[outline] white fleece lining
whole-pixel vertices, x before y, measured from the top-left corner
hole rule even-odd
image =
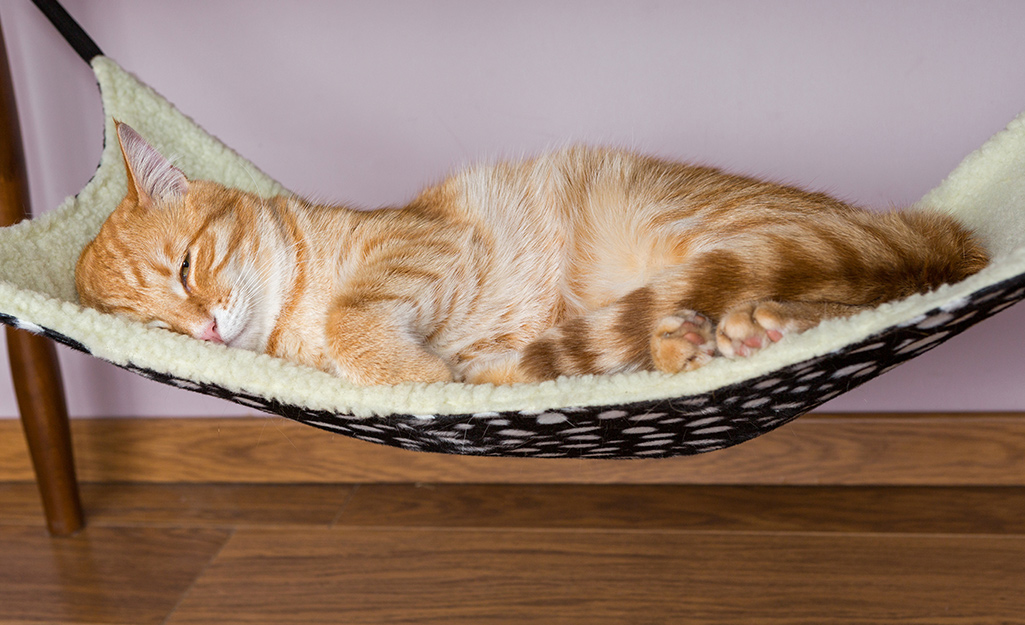
[[[266,356],[199,341],[79,307],[75,294],[73,272],[78,255],[125,193],[125,174],[115,135],[113,117],[129,124],[163,153],[182,155],[174,162],[188,177],[209,179],[268,196],[287,192],[283,187],[208,134],[161,97],[108,59],[100,56],[91,62],[100,85],[106,117],[105,146],[98,171],[77,197],[69,198],[54,212],[0,231],[0,312],[21,319],[30,330],[33,325],[49,328],[85,345],[94,355],[117,364],[128,364],[312,409],[359,416],[398,414],[422,415],[556,409],[561,407],[617,405],[638,401],[694,395],[746,380],[838,349],[896,325],[909,323],[936,307],[957,308],[972,292],[1025,272],[1025,114],[975,152],[919,203],[953,214],[977,232],[995,259],[989,267],[964,282],[883,306],[848,319],[828,321],[803,334],[789,337],[752,357],[739,360],[718,359],[698,371],[671,376],[654,372],[609,376],[585,376],[535,384],[507,386],[448,384],[359,387],[324,373]]]

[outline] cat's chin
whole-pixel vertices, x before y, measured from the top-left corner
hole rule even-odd
[[[244,330],[243,331],[229,338],[225,338],[223,342],[226,346],[235,348],[246,349],[253,349],[249,344],[252,341],[247,341]]]
[[[230,337],[224,336],[224,344],[230,347],[254,351],[262,351],[266,340],[257,329],[252,327],[252,324],[246,323],[233,332]]]

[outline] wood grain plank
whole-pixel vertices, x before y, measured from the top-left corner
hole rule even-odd
[[[962,415],[829,416],[807,415],[776,431],[732,448],[692,457],[657,460],[559,460],[463,457],[411,452],[362,442],[276,417],[224,419],[74,419],[72,425],[80,480],[91,482],[403,483],[407,482],[468,483],[830,484],[849,485],[1025,485],[1025,417],[1017,414],[966,414]],[[13,423],[0,421],[0,480],[25,481],[33,479],[21,436]]]
[[[397,528],[480,528],[593,529],[922,533],[1025,534],[1025,487],[844,487],[776,486],[377,484],[359,486],[286,484],[83,484],[83,493],[91,526],[284,527]],[[37,489],[31,483],[0,483],[0,525],[44,525]]]
[[[228,531],[211,529],[88,528],[73,537],[51,538],[43,528],[17,527],[0,527],[0,553],[4,562],[0,569],[0,623],[29,621],[138,625],[163,622],[183,594],[231,535]]]
[[[263,485],[241,484],[158,484],[130,483],[96,484],[82,484],[82,497],[90,526],[144,526],[233,527],[265,526],[286,527],[330,526],[355,488],[343,485],[276,484]],[[37,489],[30,483],[0,483],[0,525],[34,525],[44,522]]]
[[[42,526],[45,522],[39,491],[35,484],[26,482],[0,482],[0,525],[21,525]]]
[[[615,485],[454,485],[442,484],[396,485],[361,485],[346,506],[335,527],[422,528],[549,528],[726,531],[1025,534],[1025,487],[867,487]]]
[[[797,625],[907,623],[938,625],[1005,625],[1025,622],[1025,537],[753,534],[733,533],[401,530],[369,531],[312,530],[301,534],[253,530],[237,532],[167,621],[179,625],[195,623],[247,624],[386,623],[557,623],[598,625],[608,623],[756,623]]]

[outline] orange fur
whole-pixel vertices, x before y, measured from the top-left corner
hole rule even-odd
[[[265,199],[210,182],[188,180],[125,124],[117,127],[130,179],[127,195],[82,254],[75,275],[81,303],[195,337],[275,355],[365,384],[452,381],[505,383],[649,369],[677,372],[697,368],[717,356],[742,357],[827,318],[849,315],[881,303],[963,279],[987,264],[986,254],[967,231],[951,218],[930,212],[870,213],[822,194],[614,150],[576,147],[525,161],[471,168],[425,190],[404,209],[363,212],[312,204],[294,196]]]

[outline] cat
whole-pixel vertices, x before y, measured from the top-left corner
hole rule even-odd
[[[613,149],[573,147],[527,160],[470,168],[420,192],[405,208],[364,211],[315,204],[293,195],[266,199],[209,181],[190,180],[128,125],[115,125],[129,180],[126,195],[81,254],[75,273],[81,304],[207,341],[269,354],[335,374],[359,384],[458,382],[505,384],[548,380],[562,376],[655,370],[671,373],[695,370],[717,357],[745,357],[829,318],[846,317],[886,302],[964,279],[988,264],[987,254],[971,233],[951,217],[925,210],[877,213],[851,206],[825,194]]]

